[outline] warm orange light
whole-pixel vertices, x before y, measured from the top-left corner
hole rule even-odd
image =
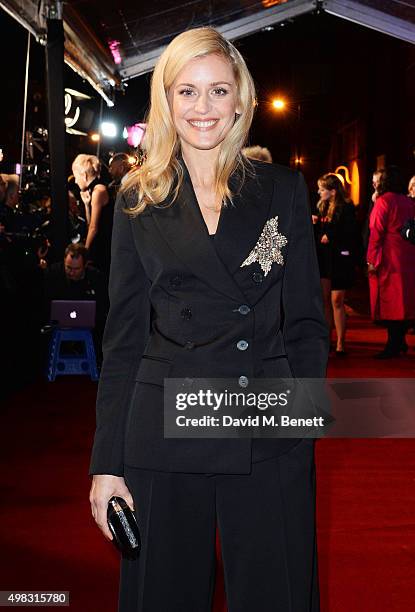
[[[265,8],[269,8],[273,6],[286,3],[289,0],[262,0],[262,4],[264,7]]]
[[[272,101],[272,106],[277,110],[282,110],[285,108],[286,104],[284,100],[280,98],[277,98]]]
[[[95,142],[99,142],[100,138],[100,135],[97,133],[92,133],[90,136],[91,141]]]
[[[353,160],[352,164],[351,175],[351,197],[354,204],[357,205],[360,203],[360,179],[358,162]]]
[[[134,156],[129,156],[128,159],[128,163],[131,165],[135,165],[137,162],[137,158]]]

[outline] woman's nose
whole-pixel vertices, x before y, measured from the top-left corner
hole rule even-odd
[[[210,107],[208,95],[206,94],[202,94],[200,95],[199,95],[196,101],[195,107],[195,111],[202,113],[204,113],[208,112]]]

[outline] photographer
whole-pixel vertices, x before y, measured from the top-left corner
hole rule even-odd
[[[45,321],[49,321],[50,305],[53,300],[72,300],[77,301],[90,300],[96,302],[96,323],[94,333],[97,357],[101,355],[101,343],[103,331],[108,310],[108,300],[105,282],[101,272],[91,266],[86,266],[87,256],[87,250],[82,243],[71,244],[66,248],[63,262],[54,264],[44,272],[44,315]]]

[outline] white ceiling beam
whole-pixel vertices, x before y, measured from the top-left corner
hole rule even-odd
[[[326,0],[323,4],[323,9],[330,14],[394,37],[415,44],[415,25],[408,21],[391,15],[382,11],[374,9],[357,1],[349,0]],[[394,3],[390,2],[391,6]]]

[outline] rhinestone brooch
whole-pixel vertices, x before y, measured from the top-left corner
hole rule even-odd
[[[281,250],[288,242],[286,237],[278,232],[278,216],[267,220],[257,243],[240,267],[247,266],[257,261],[260,265],[264,273],[264,277],[268,275],[274,262],[280,265],[284,265],[284,259]]]

